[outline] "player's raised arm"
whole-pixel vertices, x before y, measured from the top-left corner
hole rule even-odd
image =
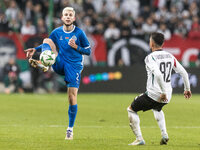
[[[41,52],[42,46],[43,44],[40,45],[34,48],[29,48],[23,51],[26,53],[26,57],[29,59],[32,58],[32,57],[36,51]]]
[[[70,39],[68,44],[73,48],[79,52],[80,53],[86,55],[90,55],[91,53],[91,49],[90,44],[84,32],[81,32],[80,35],[80,37],[79,37],[81,45],[78,45],[76,44],[74,39]]]
[[[191,93],[189,79],[188,74],[181,64],[175,59],[177,58],[174,58],[174,64],[173,69],[174,69],[176,73],[178,73],[182,76],[184,84],[184,96],[187,100],[188,99],[190,98],[192,94]]]
[[[90,46],[86,47],[82,47],[77,45],[75,42],[75,40],[71,39],[69,41],[69,45],[76,50],[82,54],[86,55],[90,55],[91,51],[91,50]]]

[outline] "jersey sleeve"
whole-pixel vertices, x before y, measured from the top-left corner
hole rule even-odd
[[[163,78],[162,73],[161,73],[159,68],[154,57],[152,55],[148,55],[145,59],[145,63],[148,70],[150,70],[151,73],[154,74],[155,79],[157,80],[158,84],[159,85],[161,90],[162,90],[162,93],[166,93],[166,88],[164,86],[165,84]]]
[[[57,40],[55,39],[57,39],[56,34],[56,29],[52,31],[49,37],[55,44],[57,44]]]
[[[38,52],[41,52],[42,48],[42,45],[44,44],[42,44],[36,47],[35,46],[35,50]]]
[[[186,91],[190,91],[190,86],[188,74],[181,64],[178,62],[176,58],[174,58],[174,63],[173,70],[177,73],[178,73],[182,76],[184,84],[184,90]]]
[[[78,50],[81,54],[90,55],[91,51],[90,43],[89,42],[87,38],[85,33],[82,31],[80,34],[79,39],[80,37],[79,41],[80,39],[80,45],[78,45],[77,52]]]

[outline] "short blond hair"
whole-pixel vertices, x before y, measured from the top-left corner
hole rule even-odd
[[[62,12],[62,15],[64,15],[65,11],[72,11],[75,17],[75,12],[74,8],[70,7],[65,7]]]

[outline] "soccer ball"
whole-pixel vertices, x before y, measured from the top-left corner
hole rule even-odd
[[[56,59],[56,55],[51,51],[49,50],[45,50],[47,51],[43,51],[40,55],[40,59],[41,63],[45,66],[50,66],[54,64]]]

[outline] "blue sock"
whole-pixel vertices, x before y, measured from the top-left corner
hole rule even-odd
[[[51,48],[49,44],[45,43],[43,43],[42,46],[42,52],[47,50],[51,50]]]
[[[75,120],[77,112],[77,104],[75,105],[69,105],[68,113],[69,119],[69,127],[73,127],[74,125]]]

